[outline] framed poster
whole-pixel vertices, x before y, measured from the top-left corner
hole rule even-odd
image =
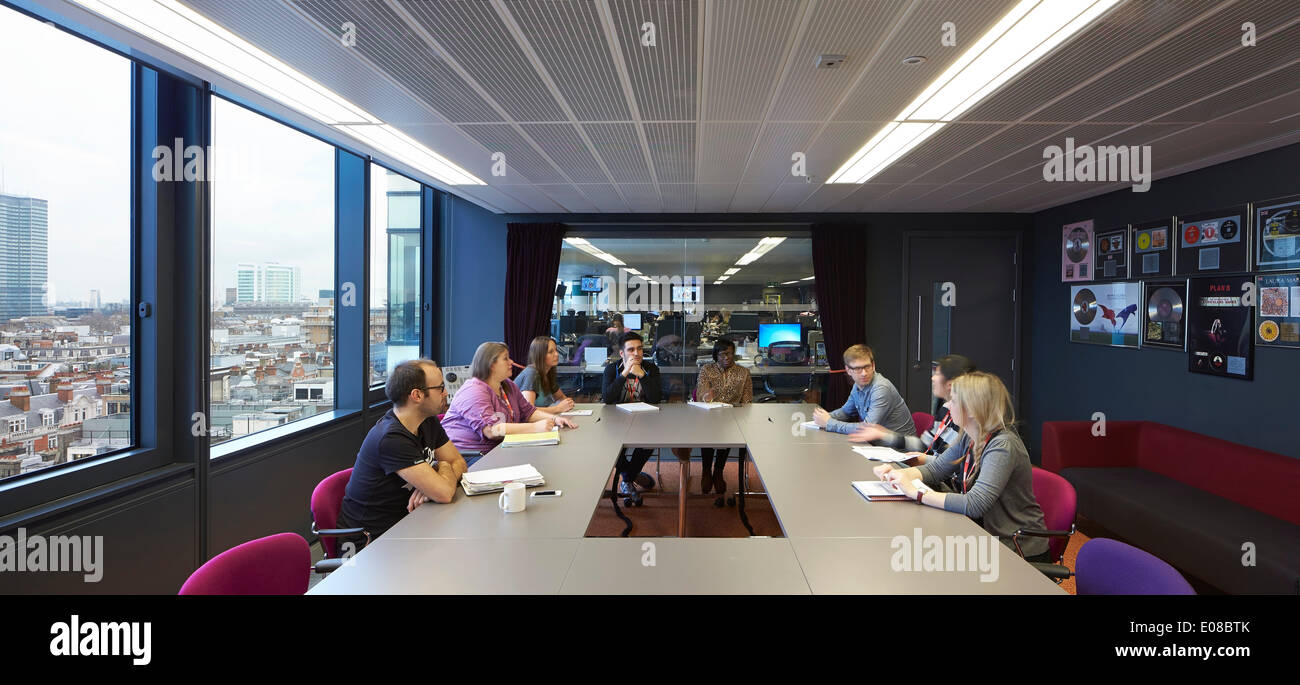
[[[1062,243],[1062,282],[1081,281],[1088,281],[1092,279],[1094,254],[1093,246],[1093,220],[1088,220],[1063,226]]]
[[[1254,214],[1256,242],[1255,264],[1258,271],[1273,271],[1295,269],[1300,269],[1300,195],[1254,203]]]
[[[1256,328],[1256,344],[1262,346],[1300,348],[1300,273],[1288,273],[1286,274],[1261,274],[1256,277],[1256,290],[1258,298],[1258,324]]]
[[[1145,307],[1143,315],[1143,335],[1142,346],[1167,349],[1186,350],[1187,280],[1170,281],[1151,281],[1143,283]]]
[[[1093,280],[1109,280],[1126,279],[1130,277],[1128,254],[1129,256],[1129,226],[1125,226],[1097,231],[1096,236],[1096,261]]]
[[[1253,278],[1249,275],[1195,278],[1189,281],[1188,351],[1189,371],[1248,380],[1253,380],[1253,358],[1255,335],[1253,321],[1255,307],[1245,303],[1242,298],[1249,284],[1253,290]]]
[[[1172,227],[1177,224],[1173,218],[1132,224],[1132,245],[1133,251],[1132,272],[1135,277],[1166,277],[1173,275],[1173,250],[1171,245]]]
[[[1245,204],[1231,207],[1179,217],[1179,245],[1176,261],[1176,274],[1189,275],[1242,272],[1246,271],[1249,254],[1247,239],[1247,226],[1243,223],[1249,215]]]
[[[1070,340],[1074,342],[1121,347],[1139,348],[1141,337],[1139,333],[1142,318],[1138,311],[1142,295],[1141,282],[1118,282],[1071,286],[1070,321]]]

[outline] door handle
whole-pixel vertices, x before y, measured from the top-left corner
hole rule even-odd
[[[921,358],[922,340],[921,342],[922,330],[922,295],[916,296],[917,304],[916,335],[916,352],[915,361],[913,366],[913,370],[918,371],[922,370],[923,366]]]

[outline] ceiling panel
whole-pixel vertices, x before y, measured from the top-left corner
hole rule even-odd
[[[658,191],[653,184],[619,184],[619,188],[632,211],[641,212],[657,212],[662,210],[662,205]]]
[[[181,0],[478,176],[490,185],[463,189],[465,196],[504,211],[957,211],[969,208],[1028,211],[1104,189],[1041,181],[1043,147],[1074,137],[1077,144],[1151,144],[1157,170],[1183,170],[1284,144],[1300,135],[1300,35],[1300,2],[1277,0],[1128,0],[862,186],[825,186],[823,182],[1014,4],[1014,0],[328,0]],[[815,70],[812,59],[822,53],[847,53],[848,61],[837,70]],[[506,177],[491,176],[492,152],[503,152],[509,165]],[[804,152],[808,183],[790,173],[795,152]],[[1257,46],[1241,46],[1241,23],[1257,25]],[[338,38],[348,22],[356,26],[356,46],[345,46]],[[942,46],[943,23],[955,24],[957,46]],[[655,45],[641,44],[644,23],[654,23]],[[928,58],[918,66],[901,64],[911,54]]]
[[[573,181],[581,183],[600,183],[610,181],[609,176],[603,171],[575,126],[568,124],[522,124],[521,127],[525,132]]]
[[[793,177],[792,167],[795,163],[792,159],[793,153],[802,152],[806,155],[811,138],[819,125],[813,124],[776,123],[768,122],[760,132],[757,144],[745,168],[743,182],[769,184],[773,188],[778,184]]]
[[[779,121],[821,121],[827,118],[853,83],[856,75],[862,72],[867,61],[885,39],[908,3],[900,0],[882,0],[877,2],[863,3],[856,0],[821,0],[813,8],[806,31],[791,56],[784,79],[779,88],[769,119]],[[816,57],[822,54],[842,54],[848,56],[844,64],[836,68],[816,68]]]
[[[870,60],[870,65],[833,117],[834,121],[890,121],[936,78],[944,72],[963,52],[1012,8],[1019,0],[983,0],[978,2],[951,3],[937,2],[917,2],[907,3],[890,38],[875,55],[864,54],[855,67],[852,61],[845,64],[856,74],[866,60]],[[955,29],[956,46],[946,46],[941,43],[944,22],[952,22]],[[927,61],[918,65],[903,65],[904,57],[925,56]],[[869,138],[863,138],[854,149],[866,143]]]
[[[628,73],[640,116],[645,121],[687,121],[696,119],[696,92],[698,0],[608,0],[618,42]],[[654,25],[654,46],[642,45],[642,26],[648,22]]]
[[[390,8],[378,2],[332,2],[324,0],[293,0],[295,6],[332,32],[340,32],[343,25],[349,22],[356,26],[356,44],[353,48],[375,64],[385,73],[416,95],[450,121],[457,122],[467,121],[488,122],[505,120],[440,57]],[[222,3],[235,13],[248,12],[250,7],[271,3]],[[312,74],[329,69],[328,65],[321,65],[307,72]],[[271,25],[277,30],[285,30],[284,25]]]
[[[516,121],[564,121],[568,120],[553,96],[490,2],[464,2],[460,0],[396,0],[431,38],[464,70]]]
[[[702,119],[706,121],[743,121],[758,122],[763,120],[785,60],[787,50],[807,0],[716,0],[707,4],[708,17],[707,58],[704,67],[704,82],[707,86],[702,94]]]
[[[645,124],[645,132],[656,177],[659,183],[688,183],[695,181],[695,140],[696,132],[694,124]]]
[[[631,116],[604,35],[595,0],[505,0],[505,5],[514,17],[525,37],[578,119],[584,121],[630,120]]]
[[[759,128],[759,123],[724,124],[720,123],[700,123],[699,128],[699,170],[698,183],[729,183],[733,185],[739,182],[747,159]]]
[[[648,183],[652,180],[637,130],[634,124],[584,124],[583,129],[591,140],[595,153],[599,155],[609,169],[614,181],[620,183]]]
[[[505,177],[487,176],[481,178],[490,183],[554,183],[567,181],[559,171],[529,144],[527,140],[508,124],[462,125],[463,130],[487,149],[489,156],[498,152],[503,153],[509,168]]]

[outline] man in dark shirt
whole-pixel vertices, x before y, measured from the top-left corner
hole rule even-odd
[[[447,395],[442,373],[435,363],[425,358],[399,363],[388,379],[384,392],[394,405],[370,430],[359,451],[342,503],[339,527],[364,527],[371,539],[378,537],[413,509],[430,500],[446,504],[453,499],[460,477],[467,469],[465,461],[438,422],[436,416],[447,408]]]
[[[626,332],[619,340],[620,362],[605,367],[602,387],[604,404],[615,404],[641,402],[657,405],[661,400],[662,394],[661,377],[658,369],[653,363],[644,360],[644,345],[641,336],[633,332]],[[636,448],[621,457],[616,467],[621,477],[620,492],[634,500],[639,500],[638,486],[643,489],[653,488],[655,483],[652,477],[640,471],[654,450],[644,448]]]

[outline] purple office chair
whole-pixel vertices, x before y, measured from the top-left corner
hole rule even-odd
[[[922,435],[934,425],[934,416],[925,412],[913,412],[912,417],[916,429],[916,433],[919,438]]]
[[[1076,562],[1076,593],[1082,595],[1195,595],[1195,591],[1176,569],[1158,558],[1140,549],[1112,539],[1096,538],[1084,544],[1080,550]]]
[[[344,560],[340,556],[338,538],[364,535],[368,545],[370,538],[369,533],[362,528],[337,528],[342,499],[353,469],[349,468],[332,474],[321,481],[313,491],[310,502],[313,521],[311,530],[320,540],[324,556],[315,566],[315,571],[319,573],[329,573],[338,568]]]
[[[178,594],[183,595],[302,595],[308,590],[310,565],[310,550],[306,540],[294,533],[281,533],[246,542],[222,553],[211,559],[194,572],[183,585]]]
[[[1069,569],[1061,564],[1066,547],[1075,530],[1075,517],[1077,509],[1077,494],[1072,485],[1060,475],[1037,467],[1032,467],[1032,485],[1035,497],[1043,513],[1046,530],[1030,529],[1019,529],[1013,535],[1013,542],[1018,552],[1023,557],[1019,540],[1020,536],[1044,537],[1049,538],[1049,549],[1054,563],[1033,563],[1035,567],[1058,583],[1071,575]]]

